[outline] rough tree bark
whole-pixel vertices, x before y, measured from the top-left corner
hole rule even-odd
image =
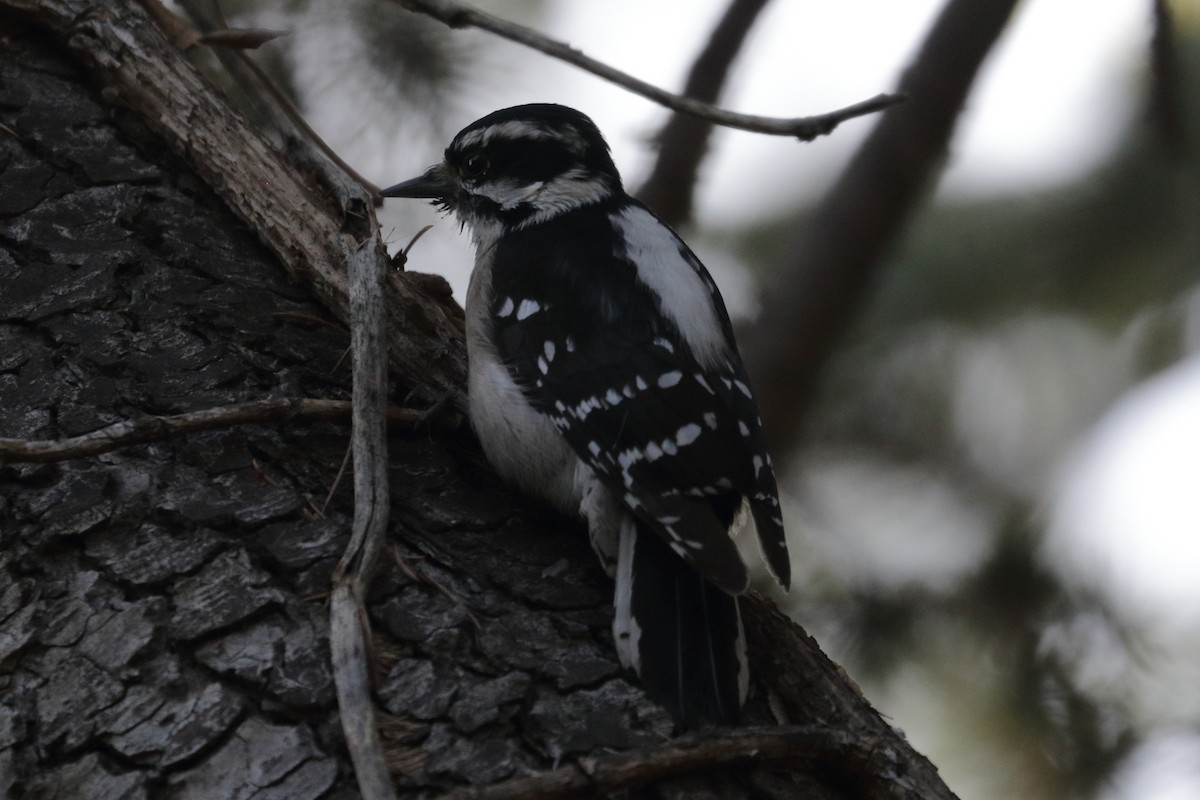
[[[351,527],[348,481],[325,502],[343,460],[349,425],[316,416],[190,433],[57,463],[0,462],[0,796],[39,798],[350,798],[359,794],[341,731],[329,661],[327,592]],[[409,426],[390,438],[391,536],[368,598],[375,645],[371,664],[392,777],[404,797],[581,797],[625,791],[632,797],[952,797],[931,766],[882,720],[810,638],[763,601],[750,602],[746,622],[758,673],[744,728],[668,741],[670,722],[620,671],[610,642],[610,589],[576,524],[550,515],[499,485],[468,435]],[[119,422],[271,398],[348,398],[338,264],[311,264],[267,247],[276,241],[237,200],[249,192],[275,197],[274,185],[229,187],[203,152],[233,152],[253,136],[182,147],[171,134],[233,135],[208,119],[151,119],[116,82],[122,64],[104,61],[104,36],[143,59],[180,59],[138,7],[129,2],[33,4],[13,1],[0,8],[0,437],[59,440]],[[408,294],[391,376],[393,398],[451,387],[461,342],[446,338],[446,301],[436,290]],[[298,218],[283,204],[278,217],[313,234],[340,229],[328,206],[312,202]],[[278,174],[305,178],[281,160]],[[404,277],[405,292],[430,282]]]

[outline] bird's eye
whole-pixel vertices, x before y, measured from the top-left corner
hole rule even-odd
[[[490,166],[490,162],[486,156],[478,153],[476,153],[467,157],[462,164],[461,171],[466,178],[477,180],[485,176]]]

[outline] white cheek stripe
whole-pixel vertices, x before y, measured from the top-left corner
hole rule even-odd
[[[492,201],[505,210],[510,210],[523,203],[533,200],[541,191],[545,184],[541,181],[523,185],[508,179],[479,185],[470,190],[472,194]]]

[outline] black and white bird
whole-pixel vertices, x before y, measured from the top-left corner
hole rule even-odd
[[[495,111],[461,130],[445,151],[444,159],[421,176],[384,190],[384,197],[432,198],[469,228],[477,252],[466,301],[470,418],[487,457],[500,475],[569,514],[586,518],[593,548],[616,583],[614,636],[620,660],[683,728],[736,722],[748,690],[748,668],[737,596],[748,588],[748,570],[731,535],[751,518],[769,570],[786,590],[790,581],[790,566],[773,470],[762,423],[721,295],[704,266],[674,231],[625,191],[603,136],[588,116],[559,104],[531,104]]]

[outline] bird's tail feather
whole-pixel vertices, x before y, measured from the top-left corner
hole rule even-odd
[[[623,666],[635,671],[648,694],[668,709],[680,729],[735,723],[747,694],[748,676],[744,636],[737,599],[701,577],[657,534],[631,516],[622,526],[618,558],[614,634]]]

